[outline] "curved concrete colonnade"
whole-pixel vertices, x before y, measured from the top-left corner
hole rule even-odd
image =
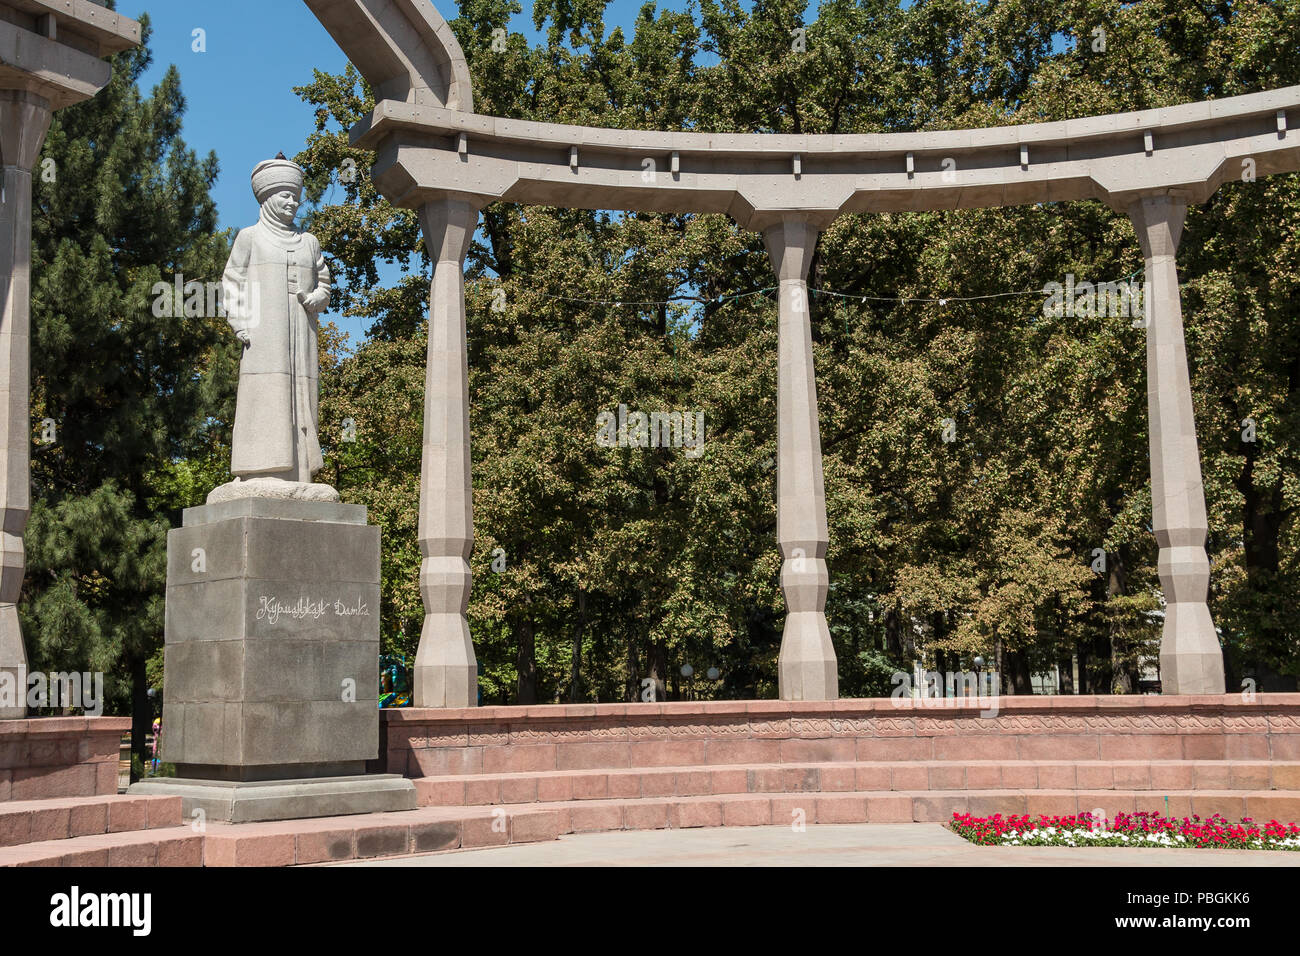
[[[1208,608],[1207,523],[1185,350],[1175,257],[1188,204],[1206,201],[1226,180],[1300,170],[1300,87],[1139,112],[1021,126],[923,133],[849,135],[787,135],[626,131],[528,122],[475,114],[467,63],[448,25],[428,0],[304,0],[377,93],[377,109],[351,131],[353,145],[375,152],[375,185],[393,204],[418,211],[434,267],[431,289],[419,527],[425,619],[414,675],[416,707],[466,707],[477,703],[476,663],[465,615],[469,598],[472,527],[463,264],[481,209],[494,201],[650,212],[722,213],[763,236],[780,286],[778,405],[778,542],[784,559],[781,579],[788,610],[780,656],[780,696],[793,701],[837,697],[836,660],[825,621],[827,528],[806,280],[816,239],[835,217],[848,213],[954,209],[1096,199],[1130,216],[1145,256],[1153,526],[1160,548],[1159,573],[1167,604],[1160,658],[1165,693],[1222,694],[1225,678],[1219,642]]]

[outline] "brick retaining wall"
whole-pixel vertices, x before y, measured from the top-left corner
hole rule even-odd
[[[757,701],[681,702],[650,704],[596,704],[450,709],[388,709],[381,711],[380,756],[369,769],[417,777],[458,774],[641,767],[863,761],[978,760],[1300,760],[1300,694],[1259,694],[1249,701],[1240,696],[1063,696],[1005,697],[981,705],[947,700],[862,699],[821,702]]]
[[[131,730],[131,720],[127,717],[50,717],[0,721],[0,801],[21,800],[117,794],[118,790],[118,765],[121,736]]]

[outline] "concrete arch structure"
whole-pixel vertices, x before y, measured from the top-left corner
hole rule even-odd
[[[463,265],[480,209],[494,201],[660,212],[724,213],[764,238],[780,287],[778,406],[778,542],[783,555],[782,584],[788,611],[780,658],[780,695],[785,700],[817,700],[837,697],[836,660],[825,621],[827,528],[806,280],[816,238],[834,218],[845,213],[955,209],[1095,198],[1130,216],[1143,250],[1148,283],[1148,387],[1154,530],[1160,547],[1159,572],[1167,604],[1161,649],[1162,680],[1167,694],[1222,694],[1225,682],[1220,645],[1208,608],[1207,523],[1187,365],[1175,258],[1188,204],[1206,201],[1227,179],[1300,170],[1300,86],[1160,109],[1014,127],[879,135],[779,135],[627,131],[527,122],[474,114],[463,53],[429,0],[305,0],[377,93],[377,108],[351,131],[352,142],[376,153],[373,176],[380,191],[398,206],[418,210],[435,269],[431,289],[420,510],[421,586],[426,614],[414,677],[416,707],[464,707],[476,704],[476,663],[466,620],[472,527]]]
[[[473,104],[468,64],[447,22],[430,3],[423,0],[304,0],[370,85],[378,100],[389,100],[423,106],[436,106],[458,111],[473,112]]]

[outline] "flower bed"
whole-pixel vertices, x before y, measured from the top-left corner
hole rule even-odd
[[[1027,815],[1003,817],[999,814],[985,818],[955,813],[949,827],[957,834],[976,844],[1000,846],[1108,846],[1282,850],[1300,850],[1300,823],[1284,824],[1274,820],[1262,825],[1248,818],[1234,824],[1217,814],[1203,821],[1199,816],[1173,818],[1154,813],[1117,814],[1112,820],[1085,812],[1068,816],[1039,816],[1035,822]]]

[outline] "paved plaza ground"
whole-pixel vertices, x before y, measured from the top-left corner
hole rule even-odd
[[[788,827],[711,828],[609,832],[566,835],[555,841],[350,863],[354,866],[475,867],[480,866],[994,866],[1130,866],[1135,867],[1238,866],[1300,867],[1300,852],[1178,849],[983,847],[972,845],[938,824],[869,824],[861,825],[812,826],[799,833]]]

